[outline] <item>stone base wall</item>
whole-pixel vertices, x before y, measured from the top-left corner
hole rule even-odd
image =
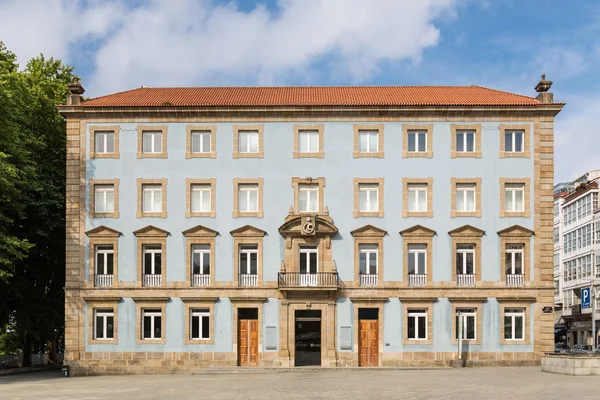
[[[547,372],[569,375],[600,375],[600,355],[594,356],[581,356],[559,355],[550,355],[541,358],[541,367],[542,371]]]
[[[187,373],[199,372],[210,367],[237,367],[237,353],[231,352],[207,352],[201,353],[179,352],[81,352],[76,359],[64,361],[71,369],[71,376],[98,375],[113,375],[164,374]],[[380,367],[452,367],[458,360],[457,353],[435,352],[404,352],[400,353],[384,353],[380,360]],[[463,356],[464,366],[523,366],[540,365],[540,357],[534,352],[523,352],[483,353],[465,353]],[[259,353],[259,367],[289,367],[289,361],[280,359],[277,352]],[[336,363],[326,363],[325,367],[358,367],[358,357],[355,353],[345,352],[339,352]]]

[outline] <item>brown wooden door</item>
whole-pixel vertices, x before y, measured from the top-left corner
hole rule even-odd
[[[239,320],[238,337],[238,366],[258,366],[258,320]]]
[[[378,320],[359,320],[359,366],[367,367],[370,366],[379,366],[378,357],[379,350],[378,341]]]

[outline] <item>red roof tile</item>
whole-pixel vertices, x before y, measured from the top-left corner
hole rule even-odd
[[[144,87],[91,99],[81,103],[81,107],[255,107],[332,106],[534,106],[542,104],[534,98],[477,86],[383,86],[379,87],[201,87],[179,88],[150,88]]]

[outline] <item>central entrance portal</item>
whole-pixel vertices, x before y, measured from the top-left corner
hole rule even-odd
[[[321,366],[321,310],[295,310],[295,366]]]

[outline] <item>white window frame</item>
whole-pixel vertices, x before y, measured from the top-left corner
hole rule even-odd
[[[525,267],[524,252],[524,245],[517,243],[510,243],[506,245],[505,252],[506,254],[510,254],[511,258],[510,264],[511,266],[511,275],[515,275],[517,270],[516,265],[516,254],[521,254],[521,274],[524,274]],[[520,248],[513,248],[507,247],[510,246],[520,246]]]
[[[298,152],[303,154],[312,153],[316,153],[320,151],[319,143],[320,139],[318,130],[298,130]],[[316,146],[314,151],[311,148],[311,146],[313,139]],[[304,140],[304,147],[305,152],[303,150],[303,146],[301,145]]]
[[[144,213],[158,213],[162,212],[162,200],[163,202],[162,194],[162,184],[142,184],[142,209]],[[160,207],[158,210],[154,208],[156,195],[160,197]],[[150,193],[150,200],[148,205],[146,201],[146,193]]]
[[[306,254],[306,262],[307,260],[306,268],[306,272],[303,274],[310,275],[317,274],[319,271],[319,261],[318,246],[299,246],[299,254]],[[316,264],[314,270],[316,272],[311,272],[312,266],[311,260],[310,258],[310,254],[316,254]],[[299,256],[298,272],[300,273],[300,258]]]
[[[477,340],[477,309],[471,309],[463,308],[456,310],[456,318],[461,314],[463,321],[463,334],[462,338],[465,340]],[[467,328],[468,324],[467,325],[468,318],[473,318],[473,328],[474,338],[467,338],[467,332],[468,332]],[[458,339],[458,331],[456,335]],[[466,310],[473,310],[471,311],[464,311]],[[455,323],[456,325],[456,319]]]
[[[143,275],[160,275],[156,273],[156,260],[157,254],[161,259],[160,266],[162,275],[163,264],[162,255],[162,245],[154,245],[150,244],[148,245],[144,245],[142,249],[143,265],[142,264],[143,271]],[[151,254],[151,262],[150,269],[151,273],[149,274],[146,273],[146,254]],[[152,247],[159,247],[157,248],[150,248]]]
[[[462,273],[458,275],[467,275],[467,255],[472,253],[473,264],[472,268],[473,270],[472,274],[475,275],[476,266],[475,255],[475,244],[458,244],[456,250],[457,256],[459,252],[463,255],[462,259],[464,264],[460,267],[457,263],[457,274],[459,273],[458,269],[462,270]],[[465,248],[465,246],[470,246],[470,248]]]
[[[156,309],[143,309],[142,312],[142,340],[161,340],[164,332],[162,332],[162,320],[163,316],[162,314],[162,310],[154,311]],[[151,337],[144,337],[145,329],[145,317],[151,317],[150,328]],[[160,321],[161,335],[160,337],[155,337],[156,317],[160,317]]]
[[[258,184],[238,184],[238,212],[258,212],[259,208],[259,196],[260,196]],[[251,203],[252,203],[250,199],[252,192],[256,194],[256,209],[250,209]],[[245,203],[245,209],[241,206]]]
[[[106,309],[94,309],[94,325],[93,330],[94,340],[115,340],[115,324],[114,311]],[[97,337],[97,327],[99,318],[103,320],[103,326],[102,337]],[[107,321],[111,316],[113,320],[112,326],[113,324],[112,331],[112,338],[107,337],[108,331],[107,325],[108,325]]]
[[[114,131],[95,131],[94,134],[95,147],[94,152],[98,154],[115,154],[115,135]],[[109,151],[108,146],[108,138],[111,134],[113,137],[113,147],[111,151]],[[102,143],[102,148],[103,146],[104,151],[99,151],[98,143]]]
[[[427,318],[428,318],[426,309],[415,309],[413,310],[409,309],[407,313],[407,339],[412,341],[416,341],[427,340],[428,336],[428,322]],[[409,335],[409,331],[408,327],[410,324],[410,319],[413,318],[415,326],[414,331],[416,336],[412,338]],[[419,321],[422,317],[425,321],[425,332],[420,332],[419,327]]]
[[[260,152],[259,132],[255,130],[239,130],[238,133],[238,153],[256,154]],[[242,148],[242,136],[247,136],[246,144],[246,148]],[[252,142],[255,141],[256,147],[256,151],[252,151]]]
[[[189,330],[190,340],[210,340],[210,309],[202,308],[194,308],[190,310],[190,325]],[[208,333],[208,337],[202,337],[203,328],[204,320],[203,322],[204,317],[207,317],[209,326]],[[193,331],[194,317],[198,317],[198,332],[199,336],[194,338]]]
[[[505,139],[504,137],[505,143],[506,143],[506,136],[509,135],[511,136],[511,150],[507,150],[506,148],[506,144],[505,145],[505,152],[512,153],[524,153],[525,143],[525,132],[522,130],[509,130],[505,131]],[[521,150],[519,151],[515,151],[516,139],[516,135],[521,135]]]
[[[474,153],[476,150],[476,132],[472,130],[460,130],[456,132],[456,151],[462,153]],[[473,138],[473,150],[469,151],[468,148],[468,140],[467,140],[470,134]],[[458,145],[458,136],[462,136],[463,142],[463,148],[459,148]]]
[[[359,195],[359,212],[378,212],[379,200],[379,184],[371,184],[361,183],[358,185]],[[361,194],[366,193],[365,204],[361,203]],[[373,192],[375,193],[375,197],[374,201],[371,201],[371,197]]]
[[[414,274],[419,275],[427,275],[427,245],[415,244],[408,244],[408,258],[413,257],[414,259],[415,270]],[[423,272],[419,272],[419,267],[420,267],[418,254],[422,254],[420,253],[424,254],[423,266]],[[410,259],[408,262],[410,263]],[[408,269],[408,264],[407,267]]]
[[[258,245],[242,245],[239,249],[239,267],[238,265],[240,275],[255,275],[251,273],[251,259],[250,254],[256,254],[257,265],[256,268],[256,274],[258,275]],[[246,265],[243,265],[241,254],[247,254],[246,259]]]
[[[195,245],[192,245],[191,252],[191,267],[192,275],[205,275],[203,266],[204,266],[205,257],[208,256],[209,258],[209,273],[206,275],[210,275],[212,269],[211,250],[210,245],[204,244],[199,244]],[[194,273],[194,255],[198,254],[200,259],[200,273]]]
[[[358,133],[359,139],[358,147],[360,153],[376,153],[380,150],[378,149],[379,145],[379,132],[376,130],[359,130],[359,135]],[[366,137],[366,149],[361,149],[362,137]],[[371,136],[375,136],[375,147],[373,150],[371,147]]]
[[[456,212],[476,212],[476,184],[472,183],[456,183]],[[468,198],[471,194],[473,199],[471,209],[468,208]],[[459,196],[462,196],[463,200],[463,209],[459,209]]]
[[[115,189],[114,184],[94,184],[94,205],[93,205],[95,213],[110,213],[114,212],[115,200]],[[110,209],[107,199],[109,193],[112,193],[112,203]],[[98,208],[98,199],[102,199],[103,210]]]
[[[362,268],[361,267],[361,261],[360,254],[365,254],[365,263],[364,270],[366,275],[378,275],[378,265],[379,261],[378,252],[378,244],[359,244],[359,274]],[[375,257],[375,271],[376,272],[372,273],[370,268],[371,262],[372,257]]]
[[[211,212],[211,184],[191,184],[190,193],[190,204],[191,212]],[[194,201],[194,193],[200,193],[200,204]]]
[[[107,266],[108,262],[108,255],[111,254],[113,255],[113,274],[114,272],[114,249],[113,245],[110,245],[96,245],[95,248],[96,263],[95,268],[95,274],[100,275],[108,275]],[[103,259],[103,263],[104,271],[99,271],[98,268],[100,264],[99,261],[100,257]],[[108,247],[105,249],[100,247]],[[110,249],[107,248],[110,247]]]
[[[505,212],[525,212],[525,184],[519,183],[505,183],[504,193],[505,197]],[[522,199],[521,203],[522,207],[521,209],[517,209],[516,204],[516,200],[517,192],[520,192]],[[511,197],[510,201],[506,201],[506,196],[507,192],[511,193]]]
[[[211,148],[211,134],[212,134],[210,130],[195,130],[191,132],[191,138],[190,149],[191,153],[195,154],[199,154],[210,153],[212,149]],[[204,149],[204,137],[206,134],[208,137],[208,149]],[[198,141],[200,149],[200,151],[194,151],[194,143]]]
[[[511,337],[509,338],[504,337],[505,340],[512,340],[521,341],[525,339],[525,309],[521,308],[505,308],[504,311],[504,330],[503,335],[505,335],[506,327],[506,318],[509,317],[511,318]],[[521,329],[521,338],[516,338],[516,318],[522,318]]]
[[[412,153],[426,153],[428,148],[427,131],[423,130],[410,130],[406,133],[408,133],[407,144],[407,152]],[[423,135],[425,139],[425,148],[422,150],[419,149],[419,135]],[[414,135],[415,139],[414,144],[415,142],[415,149],[411,151],[409,146],[408,143],[410,143],[410,135]]]
[[[410,183],[407,185],[408,195],[409,197],[408,202],[409,212],[428,212],[427,206],[428,200],[428,192],[429,188],[427,183]],[[413,203],[415,207],[414,210],[410,208],[411,203],[410,196],[414,196],[414,201]]]
[[[299,212],[304,213],[314,213],[318,212],[319,206],[319,184],[298,184],[298,204]],[[303,196],[306,200],[306,209],[302,209],[302,200]],[[314,205],[311,199],[311,194],[316,194],[316,199]]]
[[[163,152],[162,145],[163,133],[160,131],[142,131],[142,152],[146,154],[158,154]],[[150,151],[145,151],[146,146],[144,145],[148,137],[151,141]],[[159,139],[158,141],[159,145],[157,150],[156,142],[157,144],[156,137],[157,135]]]

